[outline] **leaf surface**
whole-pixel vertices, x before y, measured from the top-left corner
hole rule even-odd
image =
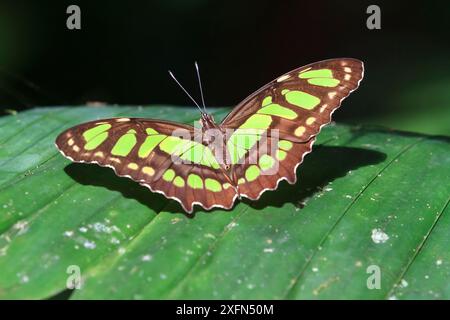
[[[109,106],[100,108],[84,107],[42,108],[0,118],[0,298],[49,298],[66,289],[69,266],[79,266],[83,279],[83,288],[72,293],[74,299],[216,298],[229,299],[358,299],[419,298],[423,299],[450,298],[450,259],[448,231],[450,227],[450,139],[391,131],[379,128],[330,125],[322,130],[312,152],[298,170],[298,183],[293,186],[283,182],[276,191],[265,193],[258,202],[240,201],[231,211],[215,210],[211,212],[196,211],[194,218],[184,216],[178,204],[148,190],[128,179],[116,177],[112,170],[94,165],[73,164],[59,154],[53,143],[56,135],[66,128],[85,121],[116,116],[150,117],[190,123],[199,118],[196,109],[159,106],[141,108]],[[377,265],[381,272],[381,289],[369,289],[367,267]],[[222,118],[229,109],[214,109],[215,118]]]

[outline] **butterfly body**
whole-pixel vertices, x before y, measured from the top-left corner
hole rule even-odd
[[[113,168],[117,175],[128,177],[149,188],[179,202],[187,213],[192,211],[196,203],[206,209],[217,207],[230,209],[237,198],[246,197],[256,201],[264,191],[276,189],[280,181],[285,180],[292,184],[296,182],[296,169],[311,150],[316,137],[322,127],[331,121],[331,115],[340,105],[342,100],[357,88],[363,76],[363,64],[359,60],[344,58],[318,62],[296,69],[277,78],[248,97],[234,108],[220,123],[216,123],[212,115],[202,112],[199,122],[200,128],[168,121],[137,118],[116,118],[93,121],[70,128],[59,135],[56,140],[56,145],[63,155],[75,162],[95,163]]]

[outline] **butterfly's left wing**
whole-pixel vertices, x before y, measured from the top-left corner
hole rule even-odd
[[[138,118],[113,118],[88,122],[66,130],[57,137],[56,146],[64,156],[75,162],[94,163],[114,169],[117,175],[130,178],[153,191],[161,193],[167,197],[178,201],[187,212],[192,212],[194,204],[198,204],[207,209],[214,207],[230,208],[237,196],[235,189],[231,186],[228,176],[225,175],[210,149],[196,140],[194,136],[194,127],[173,122]]]
[[[231,156],[233,168],[233,175],[238,185],[239,195],[257,200],[264,191],[276,188],[280,180],[287,180],[290,184],[296,181],[296,168],[302,161],[304,156],[311,151],[312,145],[322,126],[330,122],[332,114],[340,105],[343,99],[356,89],[363,77],[363,63],[357,59],[344,58],[327,60],[315,63],[296,69],[277,78],[251,95],[233,109],[221,123],[222,128],[235,130],[228,140],[227,148]],[[276,149],[275,155],[270,155],[266,152],[271,148],[260,148],[263,143]],[[264,174],[275,166],[279,168],[272,173]],[[273,130],[277,132],[277,141],[272,136]],[[247,139],[238,139],[243,137]]]

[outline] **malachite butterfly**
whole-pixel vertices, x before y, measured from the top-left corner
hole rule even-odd
[[[286,180],[291,184],[296,183],[296,169],[302,162],[305,155],[309,153],[320,129],[331,121],[331,115],[348,95],[357,88],[363,77],[363,63],[356,59],[342,58],[322,61],[299,68],[285,74],[265,85],[236,106],[223,120],[220,124],[216,124],[212,116],[202,112],[199,127],[167,121],[139,118],[116,118],[93,121],[78,125],[63,132],[56,138],[56,145],[63,155],[74,162],[93,163],[112,168],[117,175],[131,178],[152,191],[178,201],[186,212],[192,212],[195,203],[208,210],[214,207],[230,209],[238,198],[244,197],[254,200],[258,200],[264,191],[276,189],[280,181]]]

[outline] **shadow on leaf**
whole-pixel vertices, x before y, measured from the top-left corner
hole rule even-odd
[[[165,197],[160,194],[154,193],[130,179],[118,177],[112,169],[95,165],[76,163],[71,163],[63,170],[74,180],[83,185],[97,186],[107,188],[108,190],[117,191],[121,193],[123,197],[135,200],[148,207],[153,211],[157,213],[161,211],[168,201]]]
[[[309,198],[337,178],[346,176],[349,171],[354,171],[363,166],[372,165],[382,162],[386,159],[386,154],[376,151],[359,148],[345,147],[339,147],[319,145],[315,147],[313,152],[305,157],[304,162],[298,167],[297,174],[297,184],[291,185],[284,181],[280,183],[279,188],[275,191],[269,191],[263,194],[259,200],[255,202],[247,200],[243,200],[254,208],[259,210],[267,206],[277,207],[281,207],[289,201],[298,207],[303,208],[305,200]]]
[[[317,146],[311,154],[306,157],[304,163],[300,165],[297,173],[298,183],[293,186],[282,181],[277,190],[267,192],[262,195],[261,199],[255,202],[247,200],[242,200],[257,210],[270,206],[281,207],[286,203],[290,202],[301,207],[304,200],[311,196],[336,178],[342,177],[352,170],[356,170],[360,167],[374,164],[384,161],[387,156],[383,153],[365,149],[345,147]],[[73,163],[65,167],[65,172],[76,181],[83,185],[90,185],[104,187],[110,190],[118,191],[126,198],[134,199],[157,213],[162,210],[174,213],[185,213],[177,202],[170,200],[159,194],[153,193],[148,189],[129,179],[118,178],[111,169],[92,165]],[[194,214],[203,210],[197,207]],[[185,214],[189,217],[193,217],[193,214]]]

